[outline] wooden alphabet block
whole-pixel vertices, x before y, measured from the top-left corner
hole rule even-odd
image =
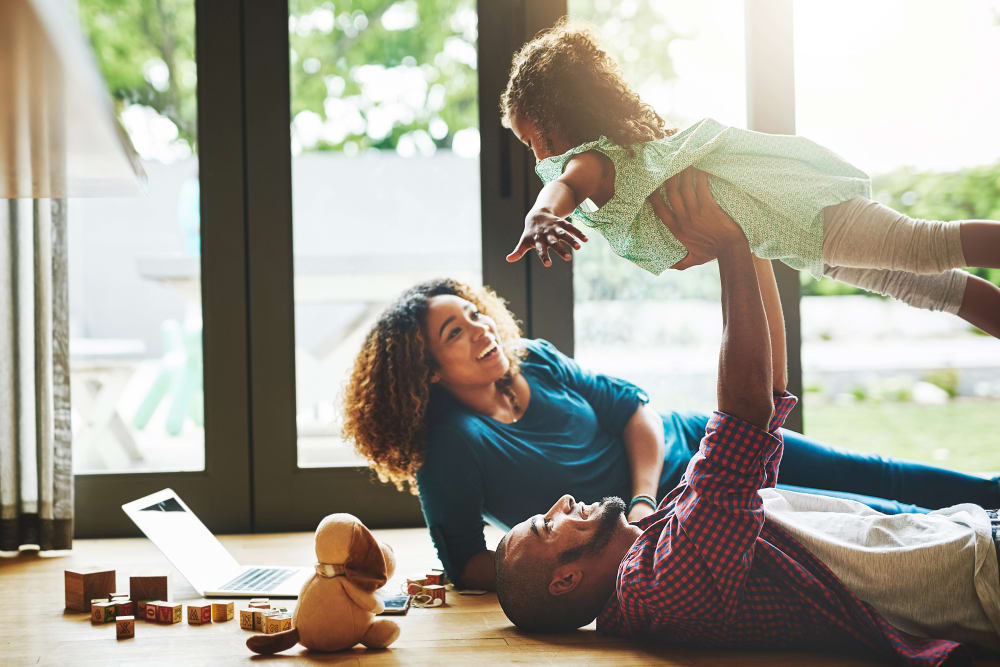
[[[131,600],[127,599],[118,598],[113,601],[115,605],[117,617],[128,616],[134,617],[136,613],[135,609],[135,605]]]
[[[222,622],[234,619],[234,601],[229,601],[227,602],[212,602],[211,605],[213,622]]]
[[[101,624],[115,620],[116,614],[115,603],[108,601],[91,604],[91,620],[92,624]]]
[[[249,608],[245,609],[240,609],[240,627],[245,630],[254,630],[254,610]]]
[[[129,598],[134,601],[145,600],[168,600],[168,583],[166,575],[155,575],[153,576],[131,576],[129,581],[130,587],[129,594]]]
[[[183,612],[183,605],[180,603],[161,601],[156,605],[157,613],[157,622],[164,624],[178,623],[182,620]]]
[[[81,570],[65,570],[64,574],[65,588],[65,609],[73,611],[89,612],[91,608],[91,600],[98,598],[107,599],[116,586],[115,570],[99,569],[85,569]]]
[[[153,601],[146,602],[146,620],[156,622],[158,618],[158,605],[162,602],[158,600]]]
[[[274,609],[267,609],[253,608],[253,631],[263,632],[265,625],[265,618],[282,613],[278,610]]]
[[[264,628],[263,630],[265,634],[272,634],[291,629],[291,621],[292,617],[290,613],[283,612],[277,614],[271,615],[264,618]]]
[[[116,635],[119,640],[134,637],[135,627],[135,619],[131,616],[123,616],[116,619]]]
[[[187,608],[188,612],[187,618],[189,624],[203,624],[212,622],[212,608],[211,603],[205,602],[200,603],[188,604]]]
[[[135,607],[135,611],[134,618],[142,620],[146,619],[147,601],[137,601],[133,603]]]
[[[251,598],[248,603],[249,608],[257,608],[266,609],[270,608],[270,604],[268,598]]]

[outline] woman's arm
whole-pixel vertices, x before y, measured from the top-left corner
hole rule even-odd
[[[663,424],[660,415],[649,404],[641,404],[626,424],[623,434],[623,438],[631,471],[632,491],[633,498],[638,495],[647,495],[656,499],[663,462],[665,448]],[[637,503],[632,509],[627,517],[630,522],[637,521],[651,514],[655,509],[644,503]]]
[[[484,550],[472,556],[465,566],[462,572],[462,582],[465,588],[493,591],[496,590],[495,581],[495,552],[491,550]]]

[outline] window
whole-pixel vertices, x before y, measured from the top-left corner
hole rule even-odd
[[[363,339],[382,310],[405,289],[422,280],[446,276],[481,285],[479,142],[477,98],[477,13],[472,0],[439,3],[395,2],[377,8],[349,10],[314,0],[295,0],[289,4],[292,180],[294,232],[296,404],[299,466],[365,465],[338,436],[342,390]]]
[[[193,1],[166,3],[163,13],[150,14],[142,2],[108,3],[101,0],[79,0],[80,17],[114,101],[116,114],[141,158],[149,183],[142,197],[75,199],[69,204],[70,338],[73,421],[74,465],[75,473],[175,471],[203,470],[205,457],[200,251],[201,246],[197,138],[198,111],[195,51],[195,9]]]
[[[797,133],[827,146],[872,176],[875,199],[919,219],[995,218],[1000,202],[1000,135],[982,129],[992,127],[1000,100],[992,64],[1000,60],[1000,24],[995,3],[955,2],[942,11],[940,3],[921,1],[866,3],[854,0],[834,6],[800,1],[794,7]],[[1000,428],[1000,385],[997,381],[996,342],[953,315],[920,310],[831,281],[804,279],[801,309],[805,425],[808,435],[842,446],[974,472],[1000,471],[1000,454],[983,436]],[[982,270],[980,274],[1000,284],[1000,270]]]

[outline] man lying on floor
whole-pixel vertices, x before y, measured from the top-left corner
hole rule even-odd
[[[854,501],[774,490],[782,453],[780,427],[797,400],[785,390],[784,369],[772,369],[768,327],[747,241],[732,222],[705,247],[719,258],[724,329],[719,365],[718,408],[680,484],[659,504],[657,512],[635,524],[626,523],[624,502],[616,497],[586,506],[565,495],[546,514],[533,516],[508,532],[496,550],[497,590],[502,609],[514,624],[526,630],[554,632],[578,628],[597,618],[598,631],[612,635],[653,638],[712,647],[862,648],[912,664],[939,664],[968,654],[957,641],[1000,650],[1000,577],[990,513],[968,503],[925,514],[882,515]]]

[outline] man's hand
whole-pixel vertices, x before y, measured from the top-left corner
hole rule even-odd
[[[648,198],[658,216],[679,241],[688,249],[688,255],[670,268],[680,270],[709,262],[717,258],[721,250],[735,243],[747,242],[742,231],[727,213],[718,206],[711,194],[705,172],[690,167],[668,179],[664,187],[669,209],[657,191],[651,194]]]
[[[547,208],[534,208],[526,215],[524,230],[516,247],[506,258],[508,262],[516,262],[533,248],[544,266],[551,267],[551,260],[548,253],[550,249],[557,254],[565,261],[571,261],[572,256],[570,247],[576,250],[581,248],[579,241],[586,242],[587,238],[580,230],[566,220],[555,215]]]

